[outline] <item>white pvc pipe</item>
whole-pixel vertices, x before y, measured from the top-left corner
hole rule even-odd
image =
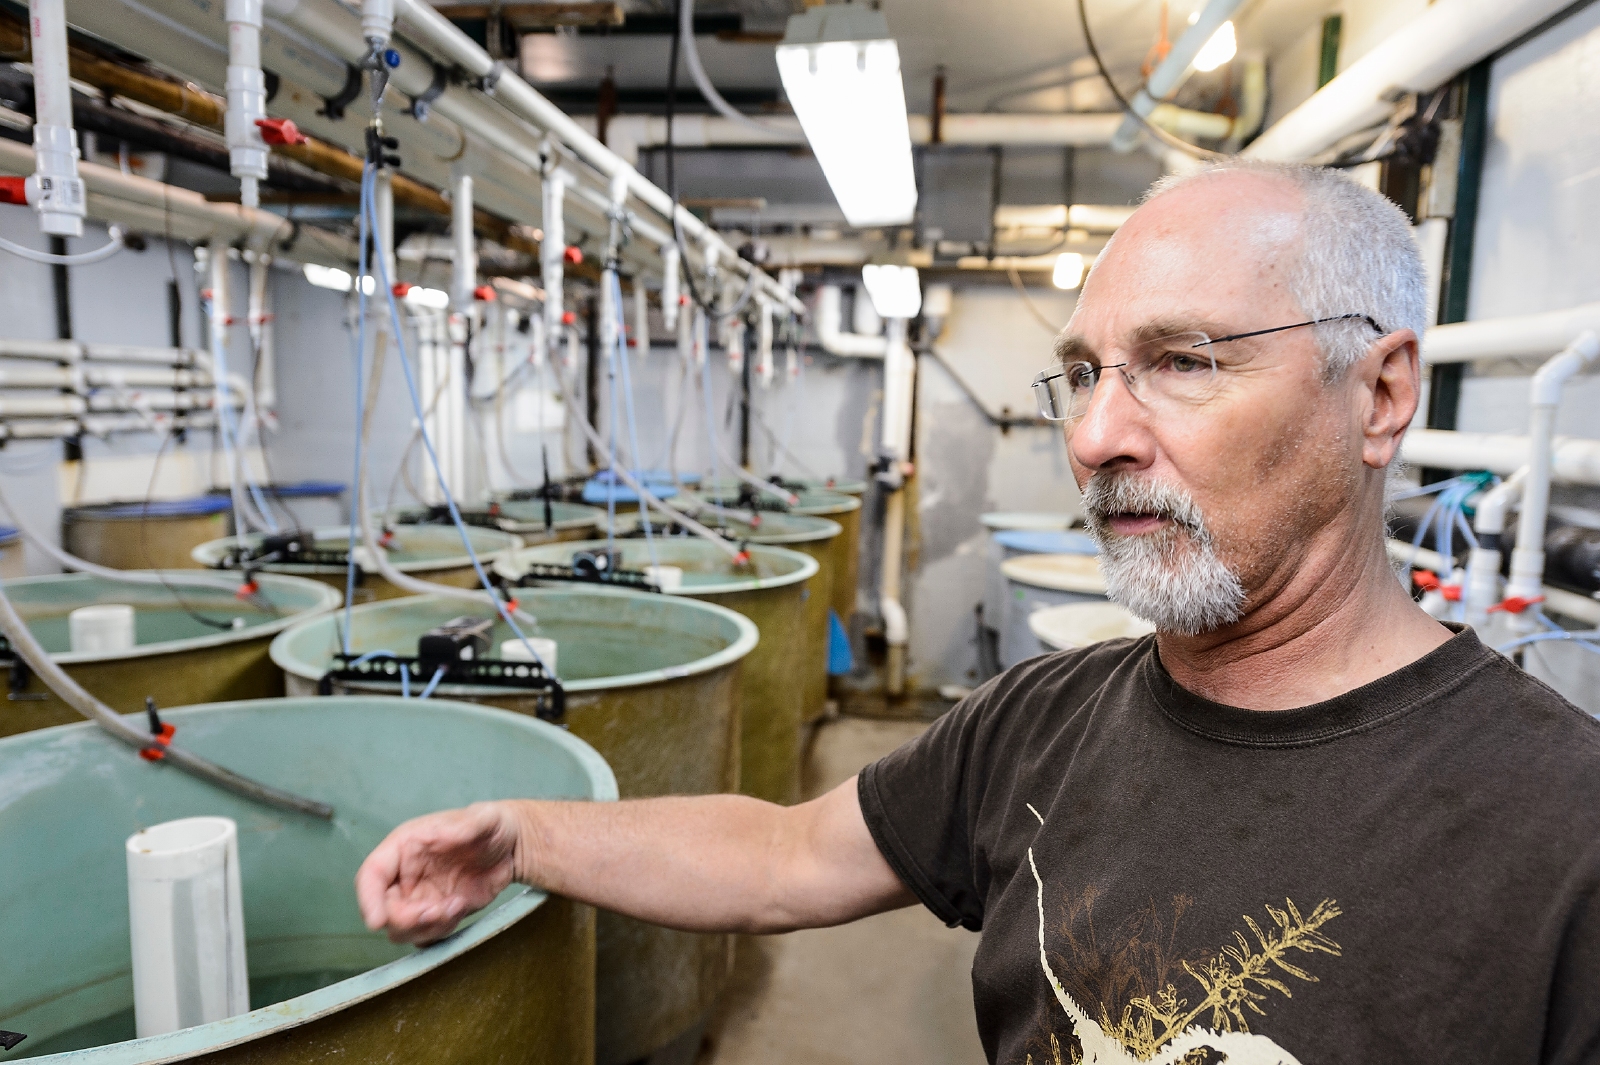
[[[1464,470],[1483,470],[1508,475],[1531,462],[1529,437],[1413,428],[1408,430],[1402,444],[1402,457],[1409,465]],[[1556,436],[1552,445],[1551,476],[1556,483],[1600,485],[1600,440]]]
[[[473,310],[478,264],[474,228],[474,179],[466,169],[458,166],[452,176],[452,224],[451,233],[454,250],[452,270],[452,306],[458,315],[469,316]]]
[[[1463,591],[1463,607],[1466,623],[1481,629],[1487,621],[1489,608],[1502,600],[1500,569],[1502,557],[1501,535],[1504,531],[1507,513],[1521,496],[1528,467],[1523,467],[1496,486],[1488,490],[1477,500],[1473,526],[1480,544],[1469,552]]]
[[[270,416],[276,413],[276,367],[274,321],[269,283],[270,258],[258,254],[249,264],[249,282],[247,323],[256,351],[257,364],[253,369],[253,376],[257,384],[255,401],[260,410]]]
[[[1148,116],[1160,102],[1181,86],[1190,73],[1193,61],[1203,47],[1243,4],[1243,0],[1209,0],[1196,16],[1194,21],[1173,45],[1165,58],[1150,75],[1145,86],[1136,93],[1130,102],[1132,109],[1141,116]],[[1144,132],[1143,125],[1132,116],[1125,116],[1110,143],[1117,151],[1129,151],[1138,144]],[[1217,136],[1226,136],[1231,130],[1231,121]],[[1209,135],[1202,131],[1197,131],[1200,136]]]
[[[126,846],[135,1017],[137,1037],[144,1038],[221,1020],[250,1011],[236,823],[224,817],[193,817],[153,826],[129,837]]]
[[[543,311],[549,362],[554,366],[557,354],[556,349],[564,330],[563,288],[566,244],[563,211],[565,189],[569,178],[567,171],[557,168],[545,175],[543,189],[543,223],[544,235],[541,245],[542,284],[545,292]]]
[[[1516,357],[1547,356],[1564,348],[1585,330],[1600,330],[1600,303],[1588,303],[1564,310],[1523,316],[1488,319],[1436,326],[1428,330],[1422,343],[1422,358],[1428,364],[1452,363]]]
[[[819,343],[826,352],[835,356],[882,359],[888,348],[888,340],[882,336],[866,336],[844,332],[842,328],[842,293],[837,285],[824,285],[819,288],[814,322]]]
[[[1569,0],[1437,0],[1258,137],[1242,154],[1249,157],[1277,161],[1305,161],[1334,146],[1342,138],[1387,120],[1392,112],[1396,94],[1430,91],[1571,4]]]
[[[264,0],[227,0],[225,10],[228,32],[229,60],[226,75],[227,108],[224,119],[224,132],[230,155],[230,173],[241,180],[241,203],[248,208],[259,207],[259,182],[268,178],[267,159],[269,152],[256,122],[266,118],[266,86],[261,64],[260,44]]]
[[[1524,483],[1516,546],[1512,553],[1507,596],[1533,598],[1540,594],[1545,558],[1544,545],[1553,460],[1554,427],[1562,393],[1568,381],[1600,357],[1600,334],[1587,330],[1563,351],[1546,362],[1535,374],[1531,382],[1530,459]]]
[[[29,18],[36,119],[32,134],[37,165],[27,183],[27,200],[37,210],[41,230],[47,234],[80,238],[86,213],[85,187],[78,170],[79,151],[73,123],[64,0],[29,0]]]

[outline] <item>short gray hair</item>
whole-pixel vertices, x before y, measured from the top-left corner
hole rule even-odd
[[[1381,194],[1355,182],[1340,171],[1316,166],[1258,161],[1235,157],[1159,180],[1147,192],[1144,203],[1183,186],[1224,173],[1242,171],[1278,177],[1292,184],[1303,196],[1302,251],[1298,262],[1289,276],[1289,289],[1310,319],[1349,314],[1369,315],[1388,333],[1410,328],[1420,340],[1430,321],[1427,277],[1410,223],[1399,207]],[[1326,380],[1337,379],[1361,358],[1375,338],[1369,326],[1358,320],[1316,326]]]

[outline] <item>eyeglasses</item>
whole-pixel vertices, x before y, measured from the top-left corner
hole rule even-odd
[[[1217,344],[1338,321],[1355,320],[1364,322],[1381,335],[1387,334],[1375,319],[1365,314],[1345,314],[1282,326],[1212,338],[1202,332],[1184,332],[1143,342],[1134,347],[1124,362],[1102,366],[1086,361],[1071,362],[1059,369],[1040,372],[1031,383],[1042,418],[1062,422],[1079,419],[1086,413],[1100,378],[1109,369],[1121,372],[1131,393],[1143,403],[1155,401],[1169,407],[1189,407],[1201,405],[1216,392],[1219,371],[1211,348]]]

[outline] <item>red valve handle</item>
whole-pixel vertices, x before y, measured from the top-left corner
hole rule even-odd
[[[1509,597],[1500,603],[1488,608],[1488,613],[1501,612],[1501,611],[1513,614],[1520,614],[1531,606],[1544,602],[1546,597],[1542,595],[1534,597],[1525,597],[1517,596]]]
[[[27,202],[25,187],[26,177],[0,177],[0,203],[5,203],[26,206]]]
[[[1417,586],[1425,591],[1437,590],[1441,584],[1440,578],[1433,572],[1419,569],[1413,571],[1412,577]]]
[[[575,312],[569,311],[563,313],[561,320],[562,324],[568,326],[574,325],[576,321],[576,317]]]
[[[494,288],[489,285],[483,285],[475,288],[473,294],[475,300],[483,302],[491,302],[497,300],[497,294]]]
[[[292,120],[285,118],[263,118],[256,121],[256,126],[260,129],[263,142],[271,146],[293,146],[307,144],[310,139],[299,130]]]
[[[575,265],[583,263],[583,253],[580,247],[576,246],[569,246],[565,248],[563,257],[567,263]]]
[[[392,285],[392,292],[395,297],[399,298],[403,298],[415,287],[412,283],[398,282]]]

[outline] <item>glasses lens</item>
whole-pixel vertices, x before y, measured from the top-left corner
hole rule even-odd
[[[1034,381],[1032,386],[1040,416],[1051,421],[1064,421],[1069,417],[1070,409],[1063,391],[1064,378],[1058,374],[1040,374]]]
[[[1193,332],[1159,338],[1142,345],[1131,360],[1131,376],[1143,386],[1140,391],[1153,398],[1179,405],[1198,405],[1210,397],[1216,386],[1217,370],[1210,339],[1205,333]]]

